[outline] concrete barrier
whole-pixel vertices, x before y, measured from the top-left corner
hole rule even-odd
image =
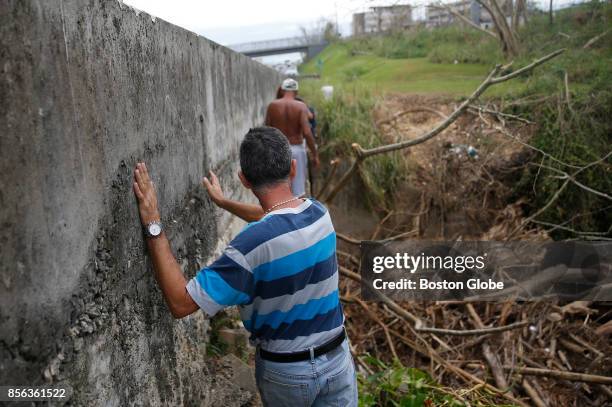
[[[279,78],[276,72],[199,36],[112,0],[5,0],[0,7],[0,385],[68,384],[74,388],[73,405],[159,405],[163,404],[226,405],[241,404],[248,395],[236,391],[235,385],[213,374],[206,352],[208,320],[199,312],[178,322],[173,320],[156,285],[146,253],[131,186],[133,166],[138,159],[146,160],[157,186],[163,218],[181,266],[189,278],[208,261],[224,234],[231,233],[231,219],[214,208],[199,184],[209,168],[218,170],[227,190],[237,198],[245,198],[236,176],[238,144],[248,128],[262,123],[265,106],[273,97]]]

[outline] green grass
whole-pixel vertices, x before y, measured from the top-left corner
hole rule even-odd
[[[318,87],[328,83],[338,88],[362,87],[377,93],[392,92],[407,93],[460,95],[468,94],[479,84],[488,71],[488,67],[481,64],[462,64],[432,63],[426,57],[414,58],[386,58],[374,54],[362,55],[351,55],[351,44],[340,42],[328,46],[318,57],[301,67],[301,72],[308,74],[318,73],[316,59],[322,59],[321,80],[308,80],[308,85]]]

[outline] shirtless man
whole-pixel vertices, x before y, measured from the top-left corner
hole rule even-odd
[[[283,81],[281,88],[283,94],[281,98],[275,100],[270,103],[267,109],[265,125],[279,129],[286,136],[290,144],[293,159],[297,161],[296,175],[292,181],[291,189],[295,196],[302,196],[306,195],[306,182],[308,175],[308,158],[306,150],[306,143],[312,155],[314,169],[319,167],[319,159],[317,149],[308,119],[309,119],[309,110],[305,104],[295,99],[298,89],[298,82],[289,78]]]

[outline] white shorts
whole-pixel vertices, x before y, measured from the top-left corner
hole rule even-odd
[[[306,195],[306,184],[308,177],[308,159],[305,140],[301,145],[290,145],[292,155],[292,159],[296,159],[296,174],[291,185],[292,193],[297,197]]]

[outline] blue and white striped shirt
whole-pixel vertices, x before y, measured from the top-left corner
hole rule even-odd
[[[321,345],[337,336],[343,328],[344,319],[338,291],[338,273],[336,253],[336,235],[327,209],[316,200],[308,199],[297,207],[277,210],[267,215],[259,221],[248,224],[241,233],[232,240],[220,258],[200,271],[187,285],[187,290],[196,303],[208,314],[212,316],[224,307],[238,305],[245,328],[251,333],[251,341],[272,352],[294,352]]]

